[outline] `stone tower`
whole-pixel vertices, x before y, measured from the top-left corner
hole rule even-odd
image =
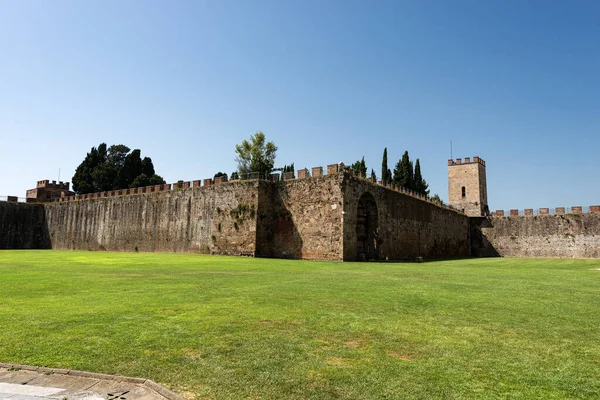
[[[448,197],[450,205],[462,211],[469,216],[484,216],[489,214],[487,194],[486,167],[485,161],[478,157],[474,157],[472,161],[470,157],[466,157],[463,163],[460,158],[453,160],[448,160]]]

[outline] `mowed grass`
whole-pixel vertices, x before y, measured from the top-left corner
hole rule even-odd
[[[0,361],[152,378],[191,399],[257,399],[540,398],[600,398],[600,270],[600,261],[553,259],[476,259],[411,263],[342,263],[170,254],[36,251],[1,251],[0,256]]]

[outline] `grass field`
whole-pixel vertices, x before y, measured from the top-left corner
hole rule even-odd
[[[600,260],[477,259],[413,263],[338,263],[170,254],[34,251],[0,251],[0,361],[145,377],[160,382],[191,399],[305,399],[490,398],[600,398],[600,270]]]

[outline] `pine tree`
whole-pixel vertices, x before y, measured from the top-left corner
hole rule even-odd
[[[377,177],[374,170],[372,168],[371,170],[371,179],[374,183],[375,182],[377,181]]]

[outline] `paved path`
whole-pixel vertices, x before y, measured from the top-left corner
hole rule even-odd
[[[138,400],[184,400],[181,396],[149,380],[143,379],[91,373],[79,371],[21,366],[9,364],[0,364],[0,400]]]

